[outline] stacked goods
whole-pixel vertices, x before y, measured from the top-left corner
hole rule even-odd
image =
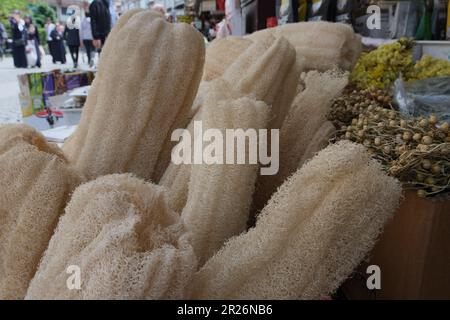
[[[160,154],[169,154],[166,165],[170,159],[170,151],[173,146],[170,141],[171,132],[185,123],[201,77],[204,57],[204,47],[202,37],[190,26],[183,24],[169,24],[158,14],[149,11],[135,12],[124,22],[114,29],[103,51],[96,79],[93,84],[87,99],[78,128],[64,146],[64,151],[77,168],[90,178],[112,173],[131,172],[142,178],[152,179]],[[126,68],[116,68],[124,61],[129,61]],[[112,41],[117,37],[128,41]]]
[[[415,44],[413,40],[403,38],[393,43],[381,46],[375,50],[363,53],[357,63],[350,76],[350,80],[353,85],[360,89],[375,87],[379,89],[387,89],[400,77],[408,81],[418,80],[433,77],[450,76],[450,62],[425,55],[418,61],[414,63],[412,55],[412,50]]]
[[[330,133],[330,123],[327,124],[327,116],[334,99],[339,96],[347,84],[347,78],[349,74],[332,70],[322,73],[315,71],[311,71],[304,75],[305,90],[299,93],[296,97],[290,108],[289,112],[281,127],[279,152],[280,164],[278,173],[274,175],[260,176],[258,180],[257,187],[254,198],[253,209],[254,213],[260,210],[266,203],[269,198],[288,176],[295,172],[308,158],[305,154],[313,155],[326,145],[331,136],[326,135]]]
[[[349,125],[341,127],[341,138],[358,142],[364,144],[372,155],[384,165],[388,173],[405,183],[406,187],[418,189],[417,194],[422,197],[439,194],[450,190],[450,139],[449,124],[445,122],[439,123],[438,119],[433,115],[428,118],[406,118],[396,111],[370,105],[366,110],[353,119]]]
[[[185,296],[184,289],[196,268],[196,258],[184,232],[179,217],[168,209],[162,188],[145,182],[128,175],[109,175],[83,185],[76,190],[61,219],[27,293],[26,299],[178,299]],[[81,273],[81,286],[84,290],[68,290],[66,268],[71,265],[80,267]]]
[[[327,70],[336,63],[345,69],[353,64],[360,42],[349,28],[318,23],[293,25],[294,32],[308,44],[302,45],[284,28],[250,39],[228,39],[239,44],[233,48],[220,42],[215,49],[222,54],[203,70],[204,46],[201,35],[188,25],[167,23],[163,16],[152,11],[130,10],[122,16],[108,37],[101,56],[97,76],[89,93],[78,129],[61,151],[44,143],[42,137],[26,133],[28,129],[0,129],[0,182],[5,197],[0,199],[0,291],[6,298],[59,299],[314,298],[331,293],[370,250],[380,230],[397,205],[400,195],[399,182],[381,172],[381,164],[371,160],[363,146],[346,141],[339,142],[314,155],[327,144],[334,127],[326,117],[333,100],[347,84],[347,73],[315,70],[299,78],[306,61],[311,67]],[[256,226],[249,230],[246,225],[259,169],[256,157],[263,165],[264,151],[250,149],[255,130],[259,148],[277,147],[258,129],[281,129],[283,178],[267,185],[269,203],[263,209]],[[244,134],[236,138],[236,130],[230,146],[227,129],[240,129]],[[201,162],[195,162],[183,148],[185,143],[195,156],[201,153]],[[194,120],[201,120],[205,130],[197,134]],[[72,190],[81,180],[83,173],[91,181]],[[173,148],[172,137],[181,133],[180,144]],[[183,161],[169,160],[181,149]],[[226,154],[234,156],[231,162],[220,164]],[[245,149],[237,155],[239,145],[245,145]],[[314,53],[320,58],[309,61]]]
[[[271,35],[278,37],[285,37],[294,46],[299,57],[305,59],[306,65],[309,70],[316,70],[323,71],[337,67],[346,70],[351,70],[355,64],[362,50],[362,45],[360,37],[354,33],[352,27],[348,25],[325,22],[309,22],[291,23],[276,27],[256,32],[247,37],[251,39],[259,39]]]
[[[33,129],[24,125],[5,125],[0,127],[0,187],[2,194],[0,201],[0,299],[20,299],[24,297],[30,281],[34,275],[41,257],[46,248],[54,229],[72,190],[82,181],[81,177],[70,168],[60,150],[55,146],[47,144],[44,137]]]
[[[383,173],[379,164],[371,159],[362,146],[347,142],[341,142],[325,149],[288,179],[273,196],[259,217],[256,226],[247,232],[228,241],[221,250],[206,263],[195,276],[191,288],[191,299],[317,299],[335,290],[372,247],[383,225],[394,212],[399,202],[401,189],[397,181]]]
[[[268,37],[260,41],[256,41],[244,51],[220,77],[208,83],[206,92],[201,100],[196,102],[201,105],[196,107],[196,113],[188,127],[193,137],[193,122],[203,119],[201,103],[209,96],[208,100],[217,101],[224,99],[236,99],[244,96],[248,96],[256,100],[261,100],[271,107],[269,127],[277,128],[284,119],[297,90],[298,80],[302,66],[297,63],[294,50],[285,39],[276,39],[272,37]],[[190,174],[190,165],[177,165],[170,163],[159,183],[169,189],[169,205],[175,212],[181,212],[185,204]]]

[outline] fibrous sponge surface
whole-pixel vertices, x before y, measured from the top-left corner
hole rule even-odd
[[[222,158],[222,163],[216,164],[192,164],[186,205],[182,211],[181,216],[187,228],[192,234],[192,243],[200,264],[204,262],[218,250],[228,238],[245,231],[258,168],[257,162],[250,163],[250,139],[254,138],[253,142],[258,143],[258,130],[264,128],[267,124],[269,113],[269,109],[265,103],[247,98],[221,100],[217,103],[210,101],[204,106],[203,115],[203,125],[205,130],[212,129],[218,130],[224,141],[217,141],[219,148],[207,154],[215,154]],[[243,138],[245,149],[240,149],[240,153],[244,156],[245,163],[237,164],[238,142],[233,136],[231,141],[226,134],[226,129],[231,130],[237,129],[248,132],[248,136]],[[226,164],[226,147],[230,148],[231,144],[234,149],[232,163]],[[205,143],[204,154],[207,147],[212,144]],[[257,151],[258,146],[254,145],[253,151]],[[194,139],[204,139],[201,136]]]
[[[362,44],[360,36],[356,34],[351,26],[345,24],[320,21],[315,22],[307,22],[291,23],[276,27],[262,30],[249,35],[248,38],[255,40],[267,37],[270,35],[277,37],[285,37],[295,48],[298,55],[304,58],[307,62],[306,69],[313,70],[324,71],[338,67],[344,70],[351,70],[362,52]]]
[[[59,218],[73,189],[82,181],[82,177],[69,166],[58,148],[47,143],[42,135],[32,128],[25,125],[5,125],[0,127],[0,189],[2,194],[0,198],[0,299],[22,299],[25,295],[28,285],[36,270],[40,259],[46,248]]]
[[[286,181],[273,196],[259,217],[255,227],[246,233],[229,240],[220,251],[207,262],[196,275],[190,287],[192,299],[316,299],[333,291],[352,271],[364,257],[372,247],[384,224],[397,207],[401,194],[401,188],[399,182],[383,173],[379,164],[370,158],[363,146],[346,142],[332,145],[323,150]]]
[[[177,215],[168,209],[163,188],[124,174],[125,175],[108,175],[78,187],[60,220],[37,272],[31,283],[27,293],[26,299],[171,299],[184,298],[184,289],[196,268],[197,264],[192,248]],[[79,267],[81,282],[80,290],[68,288],[67,282],[70,275],[66,272],[69,266]]]
[[[204,60],[204,46],[202,37],[194,28],[184,23],[171,24],[165,21],[161,15],[148,11],[134,11],[119,19],[119,25],[114,28],[106,43],[100,59],[98,71],[84,107],[79,126],[63,147],[65,153],[71,162],[91,179],[105,174],[131,172],[142,178],[154,179],[157,164],[163,167],[169,163],[171,147],[170,135],[174,129],[180,127],[187,122],[187,117],[197,90],[202,73]]]

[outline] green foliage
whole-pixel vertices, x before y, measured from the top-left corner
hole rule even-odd
[[[56,19],[56,10],[50,6],[46,3],[38,0],[0,0],[0,22],[4,24],[9,35],[10,35],[10,25],[8,19],[12,10],[18,10],[21,12],[21,16],[23,17],[28,14],[31,15],[34,23],[38,28],[43,27],[48,17],[52,17],[53,23]],[[41,41],[45,41],[45,36],[43,39],[41,36]],[[42,34],[40,30],[40,36]]]
[[[52,17],[51,18],[54,23],[56,19],[56,12],[54,8],[50,6],[47,3],[39,2],[35,4],[32,4],[30,7],[32,13],[32,17],[35,25],[39,27],[43,27],[44,26],[46,22],[48,17]]]
[[[10,15],[11,11],[16,9],[21,11],[21,13],[26,14],[31,12],[28,8],[29,2],[26,0],[1,0],[0,3],[0,21],[5,27],[9,35],[10,35],[10,25],[8,19]]]

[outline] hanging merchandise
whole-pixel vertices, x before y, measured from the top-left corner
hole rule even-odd
[[[219,11],[225,11],[225,0],[216,0],[216,9]]]
[[[297,22],[298,20],[298,2],[294,0],[277,0],[277,10],[278,24],[281,25],[287,23]]]
[[[447,0],[434,0],[433,5],[432,18],[431,16],[432,24],[431,30],[432,32],[432,40],[445,40],[446,28]]]
[[[308,21],[334,21],[336,13],[336,2],[332,0],[308,0]]]
[[[394,39],[398,39],[404,37],[414,37],[418,26],[419,14],[421,11],[420,7],[420,3],[413,1],[403,1],[396,4],[395,9],[392,6],[390,10],[391,14],[390,13],[389,29],[390,37]]]
[[[307,13],[308,5],[307,0],[298,0],[298,11],[297,9],[298,15],[298,22],[308,21],[307,20]]]
[[[446,30],[447,28],[446,35],[446,39],[449,40],[450,40],[450,0],[449,0],[447,6],[447,21]]]
[[[432,38],[431,25],[431,13],[432,9],[430,7],[429,3],[427,4],[425,0],[424,0],[422,6],[422,13],[418,28],[415,36],[416,40],[431,40]]]
[[[241,7],[240,0],[226,0],[225,3],[225,12],[229,27],[231,31],[231,34],[235,36],[239,36],[243,35],[242,28],[242,20]]]
[[[335,17],[336,22],[338,22],[350,24],[352,23],[352,12],[353,10],[356,6],[356,0],[337,0],[336,11],[336,19]]]

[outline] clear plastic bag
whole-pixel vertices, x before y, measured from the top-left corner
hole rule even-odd
[[[437,116],[442,121],[450,121],[450,77],[436,77],[434,78],[429,78],[412,82],[406,82],[400,78],[395,81],[394,90],[394,98],[399,107],[400,111],[405,115],[410,116],[427,116],[432,114]]]

